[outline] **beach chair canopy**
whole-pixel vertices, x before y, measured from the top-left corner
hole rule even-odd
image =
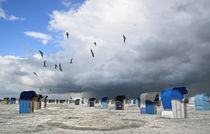
[[[37,96],[35,91],[23,91],[20,95],[20,100],[32,100],[33,97]]]
[[[43,96],[44,99],[47,99],[49,97],[47,96]]]
[[[16,100],[16,98],[11,98],[11,100]]]
[[[32,101],[39,101],[39,97],[37,96],[36,96],[32,98]]]
[[[107,102],[108,101],[108,97],[102,97],[101,100],[101,102]]]
[[[47,99],[49,97],[47,96],[43,96],[44,99]]]
[[[95,98],[90,98],[89,101],[95,101],[97,99]]]
[[[49,96],[43,95],[41,96],[43,97],[39,99],[42,101],[46,101],[48,97]]]
[[[39,94],[31,99],[34,101],[39,101],[44,97],[40,94]]]
[[[171,100],[175,99],[178,100],[182,101],[183,97],[184,99],[184,94],[187,94],[188,93],[186,89],[186,87],[176,87],[178,88],[174,88],[163,90],[161,93],[161,98],[164,110],[165,109],[172,109]]]
[[[115,101],[122,101],[127,98],[123,95],[122,95],[120,96],[115,97]]]
[[[3,101],[4,100],[9,100],[9,97],[4,97]]]
[[[147,92],[149,93],[145,93],[141,94],[140,98],[141,102],[149,101],[154,102],[159,101],[159,96],[158,92]]]
[[[80,101],[80,99],[76,99],[75,101]]]

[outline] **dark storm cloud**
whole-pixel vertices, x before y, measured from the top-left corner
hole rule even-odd
[[[108,40],[108,44],[112,44],[114,48],[108,48],[96,51],[96,58],[99,58],[100,60],[95,59],[94,64],[90,64],[89,60],[84,53],[82,56],[80,51],[79,54],[83,58],[81,59],[84,64],[78,65],[70,71],[66,70],[69,76],[65,75],[62,79],[57,81],[56,91],[64,93],[75,92],[86,92],[86,95],[90,97],[99,96],[115,96],[121,94],[125,94],[129,97],[135,96],[136,97],[140,95],[140,93],[151,91],[160,91],[167,88],[182,86],[187,86],[189,90],[190,95],[203,92],[208,93],[210,92],[208,81],[210,78],[209,70],[208,66],[210,65],[209,59],[210,41],[208,28],[210,23],[209,9],[207,5],[209,2],[205,0],[199,1],[182,0],[170,1],[163,0],[158,2],[150,1],[144,1],[144,7],[147,11],[146,22],[145,24],[138,24],[139,22],[135,20],[134,23],[136,23],[135,28],[131,33],[127,35],[126,46],[123,48],[117,44],[122,41],[109,42],[110,38],[113,40],[121,34],[120,31],[113,31],[115,33],[113,37],[102,28],[103,32],[103,37],[90,31],[87,29],[81,30],[80,34],[88,35],[89,34],[94,37],[101,38],[101,40]],[[70,20],[79,19],[77,20],[83,22],[87,18],[73,18],[71,12],[69,15],[56,12],[51,22],[51,27],[63,31],[63,25],[66,25],[71,28],[72,32],[75,30],[74,25],[79,26],[73,22],[69,25],[59,21],[59,17],[64,17]],[[134,0],[132,4],[140,5],[129,9],[137,19],[142,15],[140,12],[136,13],[142,3]],[[82,41],[78,43],[79,38],[69,43],[77,45],[77,49],[85,49],[80,47],[76,44],[86,44]],[[73,48],[68,44],[63,44],[64,52],[60,52],[66,54],[65,49],[71,51]],[[88,10],[91,2],[90,0],[89,3],[77,12],[78,16],[84,8]],[[116,25],[107,23],[105,27],[109,27],[113,25],[113,29],[119,27]],[[94,16],[94,19],[99,19],[100,23],[104,21],[102,17]],[[94,12],[90,11],[85,14],[91,18]],[[95,28],[97,24],[92,25],[88,23],[87,24],[91,28]],[[123,5],[113,5],[116,8]],[[95,32],[102,30],[100,28],[95,30]],[[114,19],[115,12],[114,10],[112,16]],[[124,15],[132,20],[134,18]],[[138,32],[134,30],[139,28]],[[92,22],[89,18],[87,21]],[[77,50],[75,50],[76,55],[77,57]],[[81,40],[85,40],[84,36]],[[110,12],[106,10],[105,13]]]

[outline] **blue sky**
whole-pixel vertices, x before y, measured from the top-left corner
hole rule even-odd
[[[75,9],[85,1],[83,0],[28,0],[7,0],[0,3],[1,7],[7,15],[13,15],[19,17],[24,18],[24,20],[19,20],[11,21],[0,18],[0,38],[1,36],[0,45],[0,54],[1,56],[12,55],[23,57],[24,57],[31,54],[27,51],[29,50],[39,50],[39,49],[43,50],[47,53],[55,53],[62,48],[57,47],[57,42],[53,38],[56,33],[53,33],[48,30],[48,23],[50,19],[49,15],[55,10],[62,10],[66,11],[73,7]],[[25,31],[29,31],[38,32],[46,34],[50,34],[52,36],[52,40],[50,40],[45,46],[41,43],[40,39],[30,37],[25,35],[24,33]],[[68,5],[64,5],[65,2]]]

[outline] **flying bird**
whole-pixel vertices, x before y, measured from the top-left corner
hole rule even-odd
[[[94,42],[95,47],[96,46],[96,42]]]
[[[43,57],[43,53],[40,49],[39,52],[41,56],[42,57]]]
[[[44,62],[44,67],[48,67],[46,65],[46,59]]]
[[[73,64],[73,59],[70,59],[70,64]]]
[[[63,71],[60,63],[59,65],[59,70],[62,72]]]
[[[94,56],[94,54],[91,48],[91,53],[94,59],[95,54]]]
[[[66,32],[67,40],[69,38],[69,34],[70,33]]]
[[[55,64],[55,69],[57,69],[57,64]]]
[[[33,72],[36,77],[37,77],[37,76],[36,72]]]
[[[123,40],[125,44],[126,39],[125,35],[123,35]]]

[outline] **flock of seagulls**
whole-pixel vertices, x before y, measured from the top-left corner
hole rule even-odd
[[[63,72],[62,65],[60,64],[57,65],[57,64],[54,65],[55,71],[59,66],[59,70],[62,72]],[[92,49],[90,49],[91,54],[94,59],[95,55]],[[40,55],[43,59],[44,54],[41,50],[39,50]],[[121,35],[123,36],[123,41],[125,45],[126,39],[125,35]],[[44,60],[43,67],[47,67],[47,66],[46,62],[48,61]],[[67,32],[66,33],[66,38],[69,39],[70,34]],[[71,58],[69,63],[72,64],[73,64],[73,58]],[[32,73],[34,74],[37,79],[38,77],[36,72],[35,72]],[[94,42],[95,47],[98,45],[96,44],[98,43]],[[42,91],[41,87],[40,90],[41,91]],[[51,91],[52,91],[51,87],[50,90]]]

